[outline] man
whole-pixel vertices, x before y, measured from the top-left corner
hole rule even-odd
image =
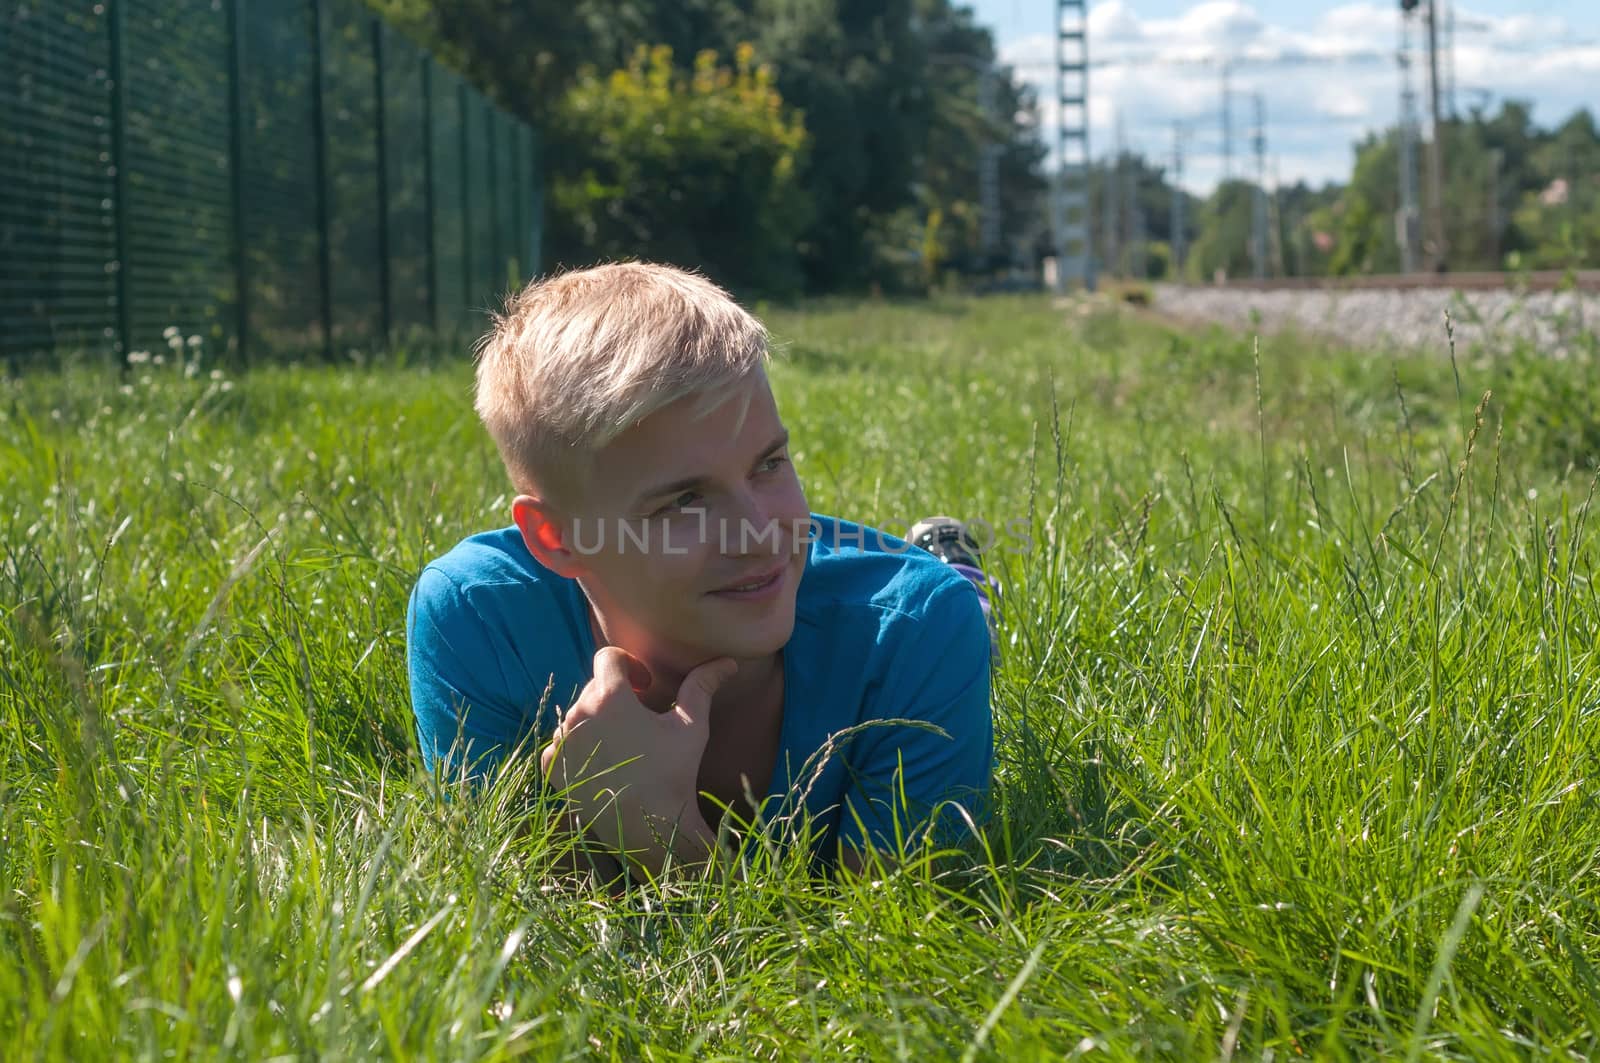
[[[980,815],[992,764],[987,601],[976,580],[899,540],[853,523],[811,514],[788,454],[790,439],[767,382],[768,334],[730,295],[698,275],[637,262],[570,272],[534,284],[512,298],[478,348],[476,408],[516,488],[511,527],[470,537],[422,571],[408,609],[409,669],[422,756],[430,769],[479,780],[524,741],[540,749],[542,777],[592,844],[643,872],[709,859],[726,809],[739,821],[807,820],[818,858],[856,868],[871,849],[893,853],[922,826],[952,832],[963,820],[952,802]],[[931,545],[960,538],[947,522],[923,531]]]

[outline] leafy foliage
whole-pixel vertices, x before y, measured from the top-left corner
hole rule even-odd
[[[1450,270],[1594,268],[1600,261],[1600,131],[1588,110],[1579,110],[1554,130],[1538,128],[1527,105],[1507,100],[1494,115],[1481,110],[1443,124],[1444,212]],[[1314,189],[1302,183],[1278,189],[1272,198],[1268,238],[1275,271],[1300,276],[1396,273],[1402,269],[1399,222],[1400,131],[1392,128],[1358,142],[1350,181]],[[1152,273],[1154,261],[1136,260],[1140,232],[1151,245],[1172,243],[1172,203],[1179,194],[1186,199],[1190,253],[1185,274],[1191,281],[1250,275],[1254,181],[1223,181],[1202,203],[1192,204],[1188,193],[1175,191],[1163,169],[1132,153],[1092,169],[1096,254],[1112,273]],[[1425,209],[1426,144],[1417,145],[1420,211]]]
[[[582,245],[590,257],[605,259],[641,258],[699,264],[716,276],[738,279],[740,287],[756,292],[793,290],[799,282],[792,248],[808,222],[810,203],[798,181],[808,139],[799,116],[784,107],[768,67],[756,65],[751,45],[738,47],[733,69],[719,65],[715,52],[701,51],[687,76],[674,69],[670,47],[639,48],[626,68],[604,76],[586,69],[566,95],[553,127],[565,141],[591,135],[591,150],[580,160],[552,160],[557,175],[549,193],[555,218],[568,242]]]
[[[778,293],[923,286],[951,269],[978,273],[998,264],[979,259],[977,160],[986,144],[998,145],[1005,256],[1026,260],[1040,250],[1045,212],[1035,101],[1009,70],[995,65],[993,39],[968,10],[948,0],[467,0],[370,0],[398,25],[426,42],[508,108],[546,129],[546,157],[564,186],[550,206],[548,249],[553,261],[581,265],[608,255],[670,254],[679,264],[703,267],[737,291]],[[717,220],[706,229],[707,213],[683,204],[727,204],[727,211],[769,202],[772,191],[767,163],[743,169],[744,156],[725,145],[753,131],[724,130],[724,148],[709,150],[710,134],[692,136],[666,122],[639,125],[644,101],[598,107],[595,97],[612,71],[646,83],[656,59],[637,56],[667,56],[691,89],[704,52],[735,58],[747,44],[770,73],[769,88],[805,127],[805,150],[792,150],[795,180],[781,198],[794,210],[784,222]],[[730,225],[760,229],[766,253],[711,254]],[[615,145],[626,136],[643,156],[637,175],[645,184],[621,192],[620,177],[632,167]],[[993,111],[984,113],[981,69],[994,73]],[[938,260],[924,263],[924,243],[936,215]],[[666,158],[675,149],[697,160],[673,167]]]
[[[1222,184],[1201,208],[1199,237],[1193,246],[1187,265],[1188,277],[1207,281],[1219,273],[1225,276],[1249,276],[1252,268],[1250,253],[1255,186],[1243,181],[1229,181]]]
[[[1588,111],[1580,110],[1554,131],[1535,127],[1528,106],[1508,100],[1494,116],[1479,110],[1442,126],[1445,163],[1444,206],[1449,268],[1454,270],[1557,269],[1595,264],[1600,242],[1600,135]],[[1339,191],[1331,216],[1308,217],[1297,224],[1327,230],[1331,220],[1336,243],[1326,263],[1329,273],[1397,273],[1401,267],[1396,218],[1398,209],[1399,133],[1392,130],[1369,137],[1358,146],[1354,172],[1348,186]],[[1426,176],[1425,145],[1418,145],[1419,176]],[[1301,233],[1290,238],[1309,243]]]

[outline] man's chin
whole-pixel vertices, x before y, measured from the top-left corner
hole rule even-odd
[[[726,638],[716,640],[718,647],[717,654],[742,659],[753,659],[772,655],[782,650],[791,638],[795,624],[792,608],[783,621],[754,625],[738,632],[730,632]]]

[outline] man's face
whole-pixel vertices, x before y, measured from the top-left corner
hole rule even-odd
[[[581,583],[597,609],[608,638],[651,663],[684,672],[713,657],[753,658],[777,652],[792,634],[797,590],[807,554],[808,506],[789,456],[787,436],[765,376],[759,373],[706,413],[703,400],[686,399],[664,408],[621,435],[594,456],[583,514],[564,528]]]

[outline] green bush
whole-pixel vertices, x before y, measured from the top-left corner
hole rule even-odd
[[[557,112],[563,140],[591,145],[579,169],[563,173],[558,159],[551,194],[555,222],[578,229],[567,246],[584,246],[595,259],[641,258],[702,265],[710,275],[743,293],[784,294],[797,290],[801,279],[795,245],[810,216],[810,199],[796,178],[808,141],[801,114],[785,108],[767,67],[755,63],[752,46],[739,45],[732,68],[720,65],[715,52],[700,51],[689,74],[674,69],[670,47],[638,48],[627,67],[604,76],[589,68],[582,73]]]
[[[1594,398],[1600,388],[1600,350],[1595,347],[1592,336],[1584,336],[1564,358],[1552,358],[1548,352],[1530,345],[1522,345],[1498,362],[1496,392],[1504,411],[1504,419],[1518,442],[1533,449],[1553,472],[1572,466],[1582,470],[1600,469],[1600,410]]]

